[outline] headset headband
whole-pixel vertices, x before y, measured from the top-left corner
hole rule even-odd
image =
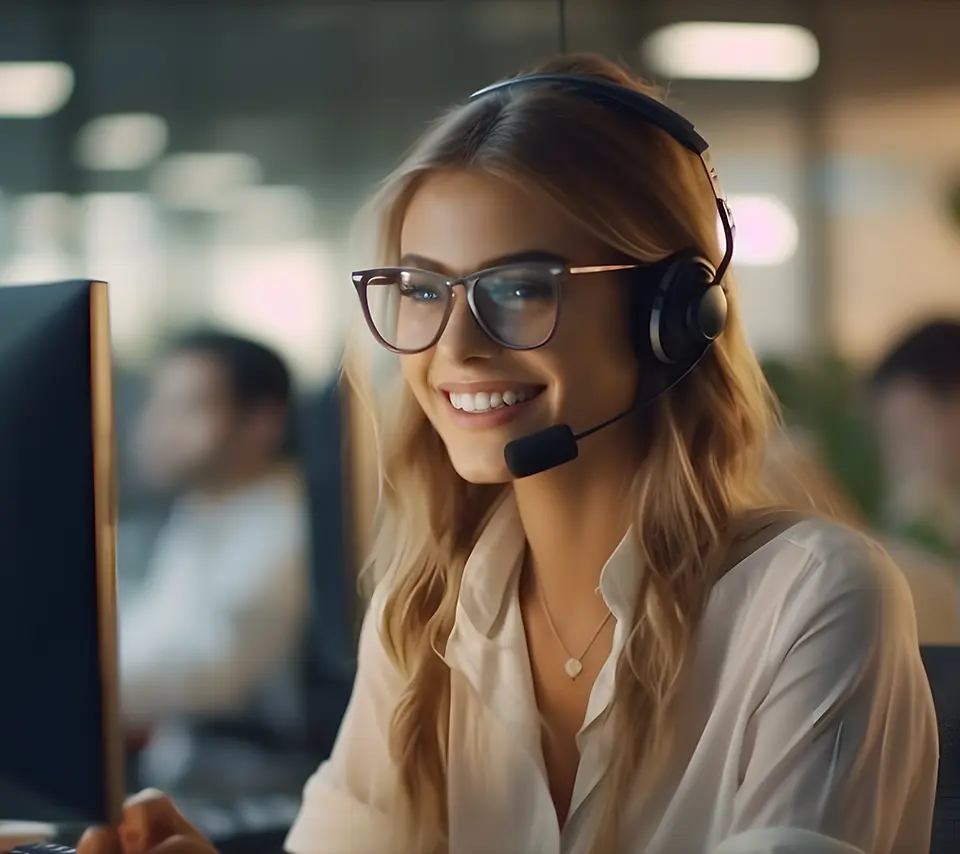
[[[732,211],[728,203],[716,170],[712,165],[708,145],[688,120],[661,102],[640,92],[600,79],[571,74],[554,74],[542,73],[516,77],[490,85],[474,93],[469,100],[474,101],[496,92],[501,92],[514,87],[538,83],[560,85],[610,109],[627,112],[661,129],[682,146],[697,155],[703,166],[715,197],[725,241],[724,254],[717,268],[714,283],[721,283],[732,259],[734,245],[735,225]]]

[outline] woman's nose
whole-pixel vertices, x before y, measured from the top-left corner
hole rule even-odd
[[[449,319],[437,345],[452,361],[464,362],[474,358],[486,358],[492,356],[499,347],[483,330],[470,308],[464,288],[458,285],[453,292],[453,303]]]

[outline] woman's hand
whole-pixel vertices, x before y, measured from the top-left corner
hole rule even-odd
[[[216,850],[183,816],[168,797],[156,790],[147,790],[132,797],[126,802],[121,823],[118,828],[92,828],[85,833],[78,844],[78,854],[216,854]]]

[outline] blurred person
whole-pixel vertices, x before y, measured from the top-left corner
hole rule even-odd
[[[384,185],[369,210],[379,227],[375,265],[353,277],[372,335],[401,362],[397,396],[383,418],[383,515],[372,557],[379,581],[362,629],[355,689],[332,755],[312,779],[285,848],[293,854],[627,854],[770,854],[915,854],[928,848],[937,768],[937,727],[905,583],[882,549],[845,527],[775,505],[762,480],[768,436],[777,421],[775,402],[743,332],[738,292],[726,272],[734,248],[729,219],[688,128],[620,67],[594,56],[550,60],[537,71],[566,77],[522,79],[475,96],[436,122]],[[86,836],[80,854],[114,851],[184,854],[212,850],[166,799],[151,796],[128,811],[120,829]],[[566,424],[579,431],[604,425],[603,433],[574,446]],[[725,247],[717,245],[717,211],[724,215]]]
[[[903,337],[878,363],[870,380],[871,399],[887,482],[886,523],[901,537],[915,541],[928,551],[934,551],[951,558],[960,559],[960,321],[941,320],[924,324]]]
[[[121,699],[127,725],[146,742],[138,762],[139,782],[189,793],[243,792],[276,786],[299,763],[283,756],[284,745],[295,745],[304,725],[300,677],[307,607],[308,519],[300,473],[287,452],[292,385],[287,366],[275,352],[251,340],[211,329],[184,336],[168,350],[157,368],[135,435],[135,457],[145,485],[178,496],[153,552],[143,587],[121,607]]]
[[[805,507],[862,530],[870,528],[868,520],[838,482],[826,464],[812,437],[797,429],[782,430],[771,442],[766,471],[767,483],[778,500],[791,506]],[[960,593],[958,569],[953,563],[900,538],[874,533],[907,578],[915,610],[919,644],[960,645]]]

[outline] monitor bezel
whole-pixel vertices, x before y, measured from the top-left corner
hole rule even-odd
[[[116,431],[113,391],[113,370],[110,329],[109,290],[106,281],[89,281],[90,341],[93,484],[94,494],[96,588],[97,592],[104,784],[104,795],[108,824],[117,825],[121,821],[125,791],[124,745],[120,706],[117,578],[116,574],[118,493],[116,453]]]

